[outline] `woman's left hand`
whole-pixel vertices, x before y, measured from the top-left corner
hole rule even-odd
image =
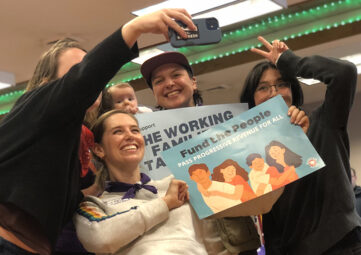
[[[167,191],[165,197],[164,195],[163,199],[166,203],[169,209],[169,210],[180,207],[182,205],[189,199],[188,187],[187,183],[181,180],[172,179],[170,183]]]
[[[296,107],[297,106],[292,105],[291,107],[290,105],[288,112],[288,116],[290,116],[290,122],[293,124],[298,125],[302,128],[305,133],[307,133],[308,129],[310,124],[309,119],[305,112]]]

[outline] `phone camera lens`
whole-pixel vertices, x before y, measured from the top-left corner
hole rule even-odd
[[[206,25],[208,30],[217,30],[219,27],[218,20],[215,18],[210,18],[206,19]]]

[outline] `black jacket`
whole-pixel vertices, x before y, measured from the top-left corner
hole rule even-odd
[[[321,254],[339,241],[348,233],[356,227],[361,225],[360,219],[354,209],[353,191],[350,182],[349,149],[349,143],[347,131],[347,123],[355,92],[357,75],[355,66],[351,63],[337,59],[314,56],[302,58],[296,56],[290,51],[285,51],[278,60],[277,66],[281,72],[290,75],[317,79],[326,84],[327,88],[324,101],[320,107],[313,111],[310,117],[310,127],[307,134],[311,142],[325,163],[325,167],[287,186],[283,194],[268,214],[264,215],[263,227],[265,236],[266,254],[271,255],[277,254],[308,255]]]
[[[138,54],[138,49],[136,44],[131,51],[123,40],[120,29],[107,38],[86,55],[82,62],[72,67],[64,77],[24,94],[16,103],[10,112],[0,124],[0,203],[12,203],[26,212],[39,222],[50,242],[53,245],[64,224],[70,220],[82,197],[79,186],[80,170],[80,165],[78,157],[78,149],[82,122],[87,108],[91,106],[103,88],[122,66]]]

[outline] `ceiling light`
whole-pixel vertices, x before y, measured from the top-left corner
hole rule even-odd
[[[341,59],[349,61],[353,63],[357,66],[361,66],[361,53],[357,54],[355,54],[343,57]]]
[[[244,1],[238,2],[234,4],[198,15],[193,16],[196,18],[215,17],[218,19],[220,27],[222,27],[250,19],[269,13],[283,9],[282,6],[278,4],[273,1],[267,0],[250,0],[248,1]]]
[[[144,50],[140,51],[139,56],[131,61],[140,65],[144,63],[144,62],[150,58],[165,52],[157,48],[151,48],[147,50]]]
[[[320,83],[320,81],[315,79],[307,79],[299,77],[297,77],[298,81],[306,85],[313,85],[319,83]]]
[[[13,73],[6,72],[2,71],[0,71],[0,89],[2,89],[15,85],[15,77]]]
[[[185,8],[194,18],[211,17],[217,18],[221,27],[249,19],[279,10],[288,6],[286,0],[225,0],[221,1],[217,0],[168,0],[158,4],[147,7],[143,9],[132,12],[133,15],[139,16],[164,8]]]
[[[191,15],[197,14],[205,11],[223,6],[233,2],[237,2],[237,0],[225,0],[221,1],[217,0],[196,0],[198,1],[190,0],[167,0],[160,3],[153,5],[147,7],[139,10],[133,11],[132,14],[137,16],[141,16],[161,9],[166,8],[183,8],[187,10]]]

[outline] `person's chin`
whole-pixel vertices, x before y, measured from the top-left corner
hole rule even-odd
[[[124,157],[124,161],[130,163],[138,163],[142,160],[142,156],[139,154],[135,154],[133,155],[129,155]]]
[[[168,109],[175,109],[185,107],[180,103],[172,102],[168,104],[167,104],[165,108]]]
[[[186,101],[182,99],[177,97],[177,98],[172,99],[168,99],[167,106],[168,106],[167,109],[174,109],[186,107],[185,102]]]

